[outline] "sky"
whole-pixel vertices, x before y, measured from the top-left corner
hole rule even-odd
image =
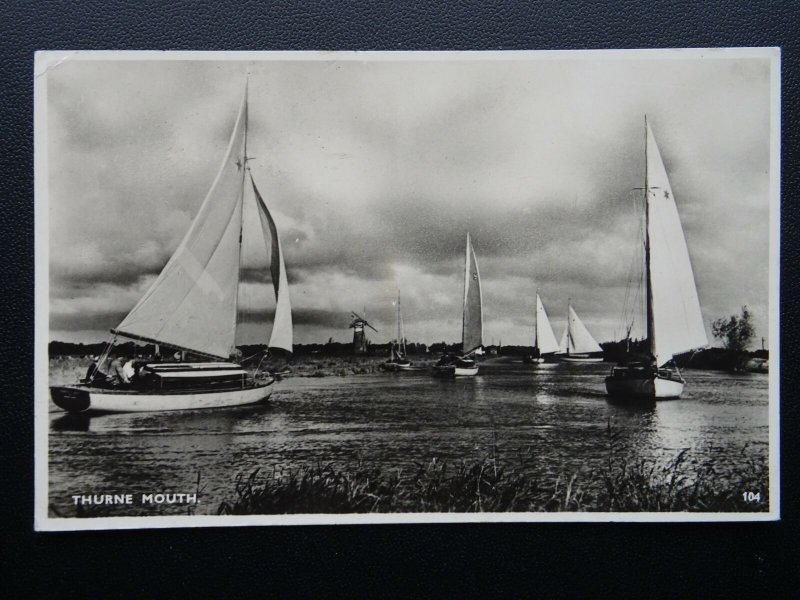
[[[710,322],[748,306],[754,315],[757,340],[768,335],[770,156],[770,64],[767,58],[630,54],[549,56],[518,54],[475,55],[457,61],[450,55],[378,60],[372,55],[361,59],[289,60],[84,60],[77,54],[47,70],[46,137],[49,220],[50,340],[89,342],[105,340],[147,289],[184,236],[220,165],[249,77],[248,165],[280,232],[290,284],[296,343],[351,341],[350,311],[362,312],[379,331],[369,333],[375,343],[393,338],[396,294],[400,289],[407,338],[425,343],[460,341],[464,250],[467,232],[471,233],[483,285],[485,343],[531,345],[537,288],[558,338],[565,324],[568,300],[599,342],[624,336],[627,289],[639,279],[641,188],[644,183],[644,118],[646,114],[661,151],[683,225],[710,340]],[[266,343],[274,299],[255,210],[246,208],[241,309],[247,316],[239,341]]]

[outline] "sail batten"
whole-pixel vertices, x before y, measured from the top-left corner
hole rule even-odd
[[[675,355],[708,345],[688,249],[672,191],[660,153],[650,126],[646,124],[647,200],[649,251],[649,267],[650,327],[651,351],[659,367],[665,364]]]
[[[479,269],[469,234],[468,233],[466,247],[463,315],[462,338],[462,353],[467,354],[482,346],[483,334],[483,320],[482,297]]]

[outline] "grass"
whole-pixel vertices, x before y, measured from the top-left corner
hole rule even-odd
[[[537,512],[567,511],[590,512],[758,512],[768,510],[768,472],[765,455],[743,448],[741,460],[724,468],[709,461],[701,463],[686,448],[667,461],[643,459],[636,461],[617,455],[617,434],[608,428],[608,459],[603,467],[546,481],[534,478],[517,468],[499,466],[494,458],[455,464],[434,459],[410,471],[386,470],[360,462],[339,469],[334,463],[310,465],[291,470],[273,471],[264,477],[259,469],[246,476],[240,474],[235,481],[234,499],[220,503],[218,515],[401,512]],[[760,493],[760,503],[746,502],[742,495],[746,490]]]

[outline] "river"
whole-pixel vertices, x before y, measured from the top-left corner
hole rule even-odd
[[[292,377],[277,383],[270,404],[212,411],[117,414],[75,420],[49,403],[49,503],[51,516],[75,516],[74,494],[199,493],[199,505],[113,506],[106,515],[215,514],[221,501],[233,499],[236,474],[247,475],[259,467],[264,473],[319,463],[346,467],[358,461],[385,469],[412,469],[433,459],[455,461],[484,459],[489,456],[546,481],[591,469],[607,460],[609,449],[609,423],[618,436],[616,451],[634,459],[668,459],[687,447],[698,464],[706,461],[735,462],[744,448],[766,455],[768,451],[768,375],[688,370],[683,374],[687,382],[683,398],[639,409],[611,404],[605,396],[603,378],[609,371],[609,365],[529,365],[499,361],[482,365],[479,376],[454,380],[433,378],[426,372],[318,377]]]

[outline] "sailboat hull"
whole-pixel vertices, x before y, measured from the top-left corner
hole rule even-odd
[[[193,410],[232,407],[260,403],[266,401],[272,393],[274,378],[238,389],[188,390],[173,391],[159,393],[153,390],[106,389],[83,385],[50,387],[51,397],[56,405],[70,413],[112,413]]]
[[[596,363],[603,362],[604,358],[602,356],[580,355],[560,355],[556,357],[559,362],[571,363],[575,363],[579,364],[584,363]]]
[[[657,374],[647,370],[618,367],[613,369],[611,375],[604,379],[608,395],[614,398],[627,399],[675,399],[680,398],[684,388],[685,381],[675,372],[661,369]]]
[[[433,369],[434,375],[442,377],[460,377],[473,376],[477,375],[479,369],[477,365],[473,367],[460,367],[453,365],[448,365],[446,366],[434,366]]]
[[[389,361],[382,363],[379,367],[381,370],[390,372],[407,371],[411,371],[415,369],[410,361]]]
[[[527,355],[523,357],[523,363],[528,364],[541,364],[545,362],[545,359],[541,357],[534,357]]]

